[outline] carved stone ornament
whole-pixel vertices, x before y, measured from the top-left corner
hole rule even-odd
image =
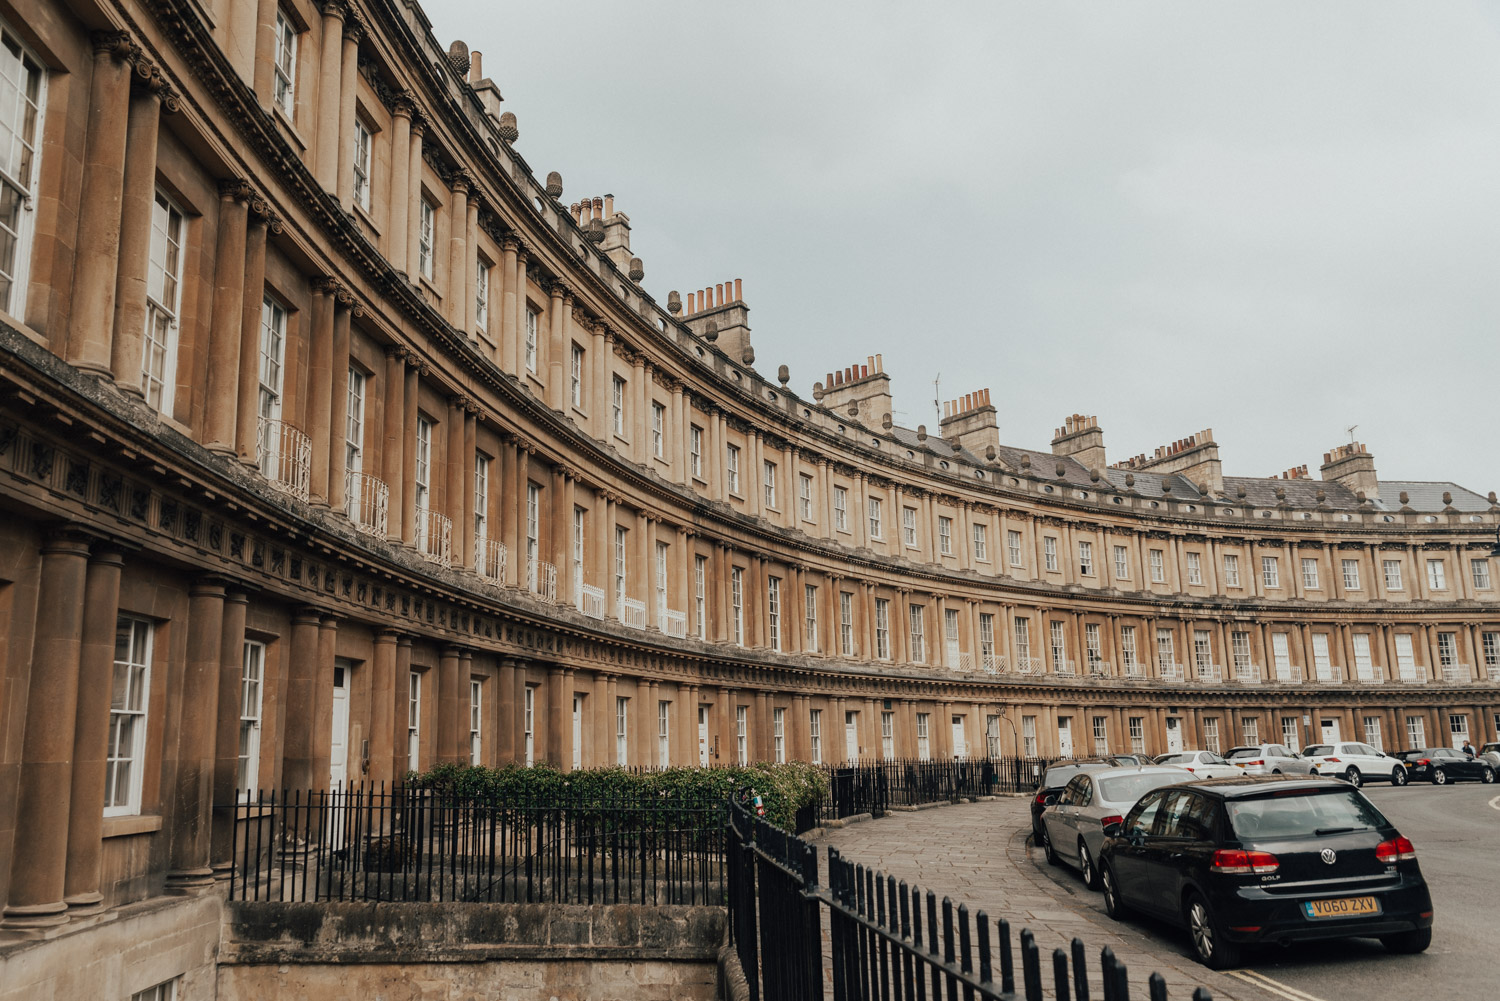
[[[501,116],[498,131],[501,139],[507,143],[513,143],[517,141],[519,136],[515,114],[511,112],[504,112]]]
[[[555,200],[560,199],[564,191],[562,178],[559,172],[554,170],[549,172],[546,179],[545,188],[545,192],[549,198]]]

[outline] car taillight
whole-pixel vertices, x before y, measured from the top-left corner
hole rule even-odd
[[[1044,791],[1039,791],[1034,800],[1035,805],[1044,805],[1045,803],[1046,795]]]
[[[1118,824],[1123,823],[1123,816],[1119,815],[1104,816],[1100,819],[1101,827],[1106,828],[1113,824]]]
[[[1245,762],[1243,763],[1246,765],[1263,766],[1266,762],[1262,759],[1258,759]]]
[[[1339,763],[1340,759],[1336,757],[1330,756],[1323,759],[1327,763]]]
[[[1428,758],[1422,758],[1417,761],[1417,765],[1427,765],[1431,764],[1431,760]]]
[[[1214,852],[1211,863],[1211,871],[1226,874],[1265,874],[1277,872],[1280,863],[1275,856],[1267,852],[1219,849]]]
[[[1191,772],[1195,772],[1194,768],[1190,766],[1184,766],[1187,771]]]
[[[1414,847],[1410,840],[1404,837],[1398,837],[1381,843],[1376,847],[1376,857],[1378,861],[1385,863],[1417,859]]]

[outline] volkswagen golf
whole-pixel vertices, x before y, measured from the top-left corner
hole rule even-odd
[[[1117,825],[1111,825],[1099,858],[1099,877],[1108,914],[1118,920],[1135,910],[1188,928],[1198,960],[1215,969],[1237,965],[1245,946],[1358,936],[1378,938],[1389,952],[1418,953],[1431,944],[1433,907],[1414,847],[1359,790],[1326,779],[1242,778],[1189,783],[1148,792]]]

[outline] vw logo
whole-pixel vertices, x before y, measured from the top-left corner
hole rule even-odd
[[[1321,851],[1320,856],[1322,860],[1325,864],[1331,865],[1335,863],[1337,857],[1335,852],[1331,849],[1326,848]]]

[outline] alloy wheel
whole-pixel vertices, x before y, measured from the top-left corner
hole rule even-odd
[[[1407,784],[1408,778],[1405,769],[1400,766],[1392,770],[1391,779],[1392,785],[1399,787]]]
[[[1120,920],[1124,917],[1124,906],[1118,895],[1115,875],[1107,864],[1100,869],[1100,878],[1106,913],[1113,919]]]
[[[1441,768],[1435,768],[1432,774],[1431,780],[1433,784],[1440,785],[1447,783],[1447,776],[1445,771]]]
[[[1199,899],[1194,899],[1189,907],[1189,928],[1195,950],[1204,963],[1209,964],[1213,961],[1216,942],[1215,935],[1206,905]]]
[[[1493,768],[1487,767],[1483,769],[1481,776],[1482,780],[1485,784],[1492,784],[1495,780],[1495,773]]]
[[[1080,838],[1079,843],[1079,851],[1080,873],[1085,884],[1088,888],[1093,889],[1098,886],[1098,877],[1091,854],[1086,843]]]
[[[1357,788],[1362,786],[1362,776],[1358,768],[1351,766],[1346,771],[1344,776],[1351,785]]]

